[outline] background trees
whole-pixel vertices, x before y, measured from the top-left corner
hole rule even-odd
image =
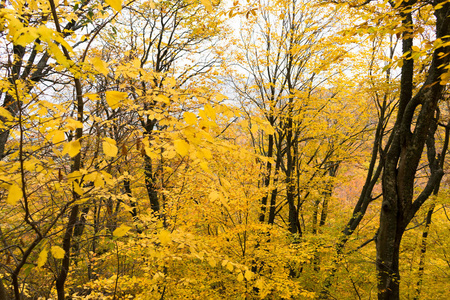
[[[167,299],[204,297],[209,299],[362,298],[398,299],[401,294],[416,298],[440,298],[448,290],[447,227],[447,180],[445,176],[448,135],[448,3],[413,1],[335,1],[329,4],[306,1],[258,1],[251,4],[181,1],[85,1],[78,3],[18,1],[1,5],[2,61],[0,143],[0,241],[0,299],[63,298],[123,299],[127,297]],[[442,280],[428,275],[440,273]]]

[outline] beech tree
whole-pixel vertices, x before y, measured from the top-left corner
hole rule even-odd
[[[448,96],[449,70],[450,2],[442,0],[424,1],[315,1],[285,0],[224,3],[209,0],[145,1],[20,1],[0,2],[0,98],[3,102],[0,113],[0,300],[53,299],[184,299],[188,298],[223,299],[358,299],[443,298],[448,291],[448,197],[450,181],[445,176],[450,135]]]
[[[261,208],[260,221],[274,224],[276,218],[287,207],[288,215],[286,222],[289,226],[291,233],[297,233],[301,236],[305,228],[300,222],[303,203],[319,201],[320,197],[310,200],[315,194],[306,186],[322,189],[324,194],[332,192],[329,184],[323,182],[323,178],[328,174],[335,176],[339,163],[347,156],[340,151],[347,147],[349,159],[352,149],[356,149],[356,137],[365,130],[363,113],[357,111],[357,104],[350,108],[351,98],[344,99],[346,83],[334,81],[333,76],[345,81],[342,71],[345,67],[343,56],[345,52],[344,39],[340,40],[333,36],[333,32],[337,29],[335,21],[342,13],[339,9],[326,16],[319,12],[314,5],[300,1],[268,1],[259,3],[258,11],[249,17],[248,25],[241,34],[240,48],[237,57],[243,70],[249,73],[242,76],[242,80],[233,79],[235,88],[248,117],[249,128],[255,148],[268,158],[264,168],[266,174],[262,180],[267,193],[261,200]],[[361,117],[350,131],[344,132],[339,121],[347,117],[339,114],[341,110],[355,113]],[[251,120],[256,117],[262,117],[270,127],[261,126],[262,131],[258,133],[258,124]],[[325,220],[327,203],[322,216],[322,224]],[[328,84],[330,89],[321,87]],[[285,190],[281,196],[279,190]],[[327,120],[327,115],[332,117]]]
[[[399,61],[401,68],[401,76],[399,88],[398,108],[396,112],[395,121],[385,147],[380,152],[380,161],[376,173],[382,174],[382,201],[380,215],[380,226],[375,238],[377,252],[378,292],[378,299],[400,299],[400,283],[399,264],[400,246],[404,232],[420,208],[433,192],[438,190],[443,174],[443,167],[449,139],[445,138],[440,151],[436,150],[435,134],[439,124],[448,127],[440,121],[439,103],[444,99],[444,87],[447,83],[446,67],[448,63],[445,39],[449,29],[448,16],[449,11],[448,3],[439,1],[431,3],[416,1],[388,1],[393,9],[381,15],[377,22],[395,17],[398,22],[394,29],[402,39],[402,55]],[[418,88],[414,86],[415,73],[414,62],[426,52],[413,44],[418,33],[423,32],[426,25],[421,19],[421,10],[434,14],[435,20],[433,30],[436,40],[426,53],[429,58],[429,64],[421,67],[427,69],[424,76],[416,77]],[[369,173],[366,185],[351,220],[344,231],[344,236],[352,233],[364,215],[367,205],[371,202],[373,186],[372,173]],[[422,157],[427,157],[429,171],[426,182],[421,188],[420,192],[417,191],[417,176]],[[372,5],[370,0],[363,3],[350,2],[349,6],[363,8],[367,5]],[[383,26],[378,23],[379,28],[392,28],[392,18]],[[347,239],[343,238],[338,245],[338,253]],[[373,162],[377,159],[377,152],[374,146]],[[431,11],[429,5],[434,5]]]

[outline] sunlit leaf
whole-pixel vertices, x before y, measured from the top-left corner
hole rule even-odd
[[[83,128],[83,124],[80,121],[72,119],[73,118],[68,118],[66,121],[66,128],[68,128],[70,130],[76,130],[78,128]]]
[[[15,35],[15,43],[16,45],[25,46],[32,42],[39,37],[39,35],[36,28],[30,27],[26,27],[17,31]]]

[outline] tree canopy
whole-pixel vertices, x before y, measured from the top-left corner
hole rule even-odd
[[[186,0],[108,0],[104,1],[12,0],[0,1],[0,300],[61,299],[445,299],[450,285],[449,157],[450,109],[448,89],[450,81],[450,0],[258,0],[254,1]]]

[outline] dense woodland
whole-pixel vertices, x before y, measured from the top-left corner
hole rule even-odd
[[[447,299],[450,286],[450,187],[448,146],[450,133],[450,0],[442,0],[170,0],[0,0],[0,300],[59,299]]]

